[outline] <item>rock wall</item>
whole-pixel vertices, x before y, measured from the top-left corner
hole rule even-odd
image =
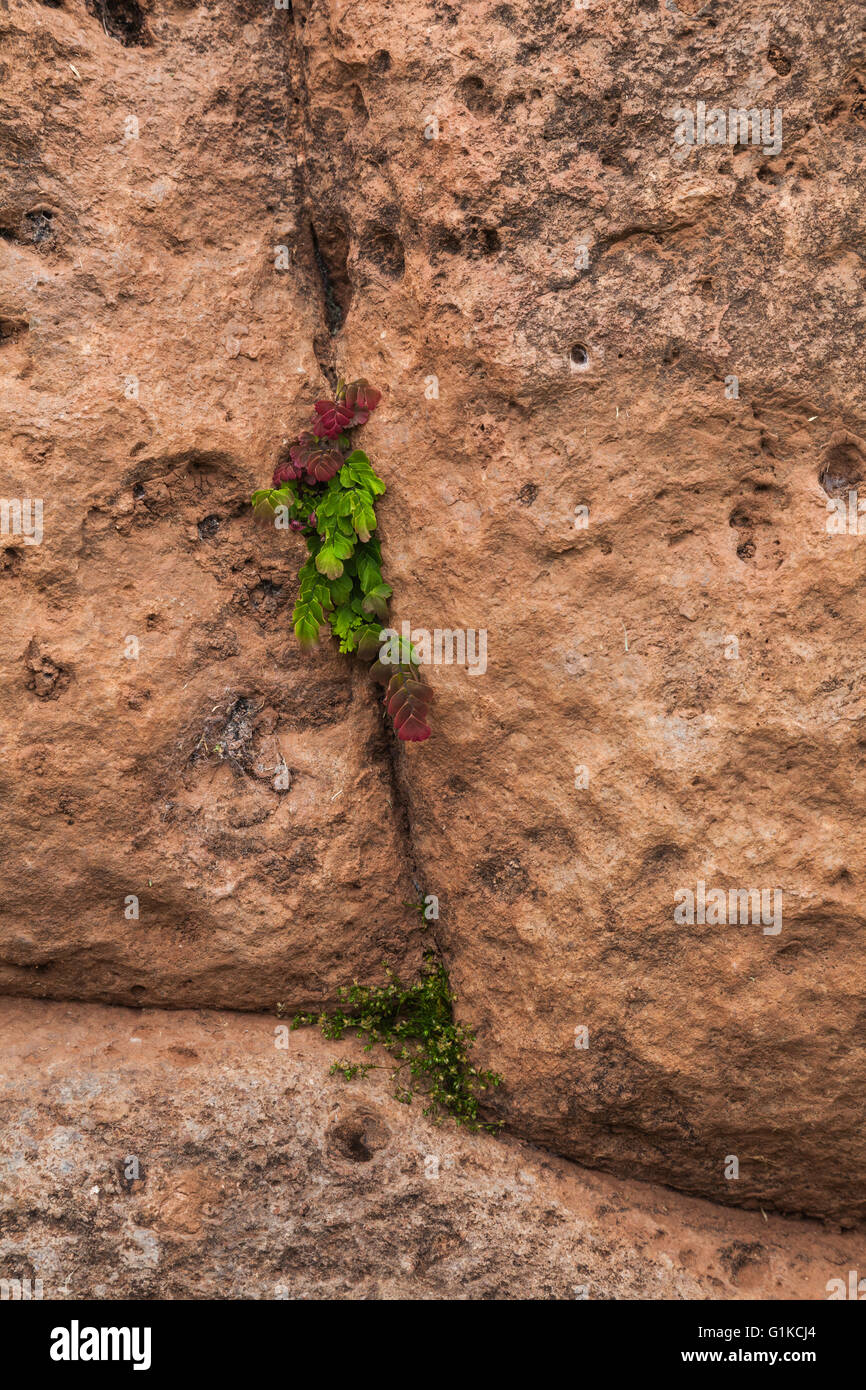
[[[830,1279],[847,1281],[863,1247],[859,1236],[827,1233],[819,1225],[721,1209],[706,1202],[590,1173],[518,1141],[431,1127],[415,1107],[395,1102],[381,1077],[350,1085],[325,1075],[331,1055],[353,1055],[352,1043],[327,1044],[315,1034],[292,1033],[287,1050],[275,1048],[272,1018],[205,1011],[167,1012],[9,999],[0,1001],[0,1136],[0,1279],[29,1281],[47,1299],[544,1299],[824,1299]]]
[[[45,497],[42,544],[4,536],[6,615],[2,637],[6,728],[3,938],[0,989],[37,995],[254,1008],[327,997],[353,973],[371,975],[385,956],[411,968],[419,946],[404,904],[414,893],[388,755],[369,680],[331,652],[303,660],[290,627],[295,565],[277,534],[257,533],[250,524],[249,493],[273,469],[273,455],[305,396],[322,388],[313,341],[321,325],[320,292],[300,200],[286,13],[267,14],[181,7],[147,14],[136,37],[114,31],[133,4],[105,9],[107,30],[83,7],[17,6],[2,16],[8,97],[0,148],[6,167],[0,295],[9,318],[28,326],[0,343],[6,437],[4,489],[9,497]],[[290,245],[294,266],[277,272],[274,245]]]
[[[515,1134],[582,1162],[727,1202],[855,1222],[864,1216],[863,777],[861,542],[827,531],[828,499],[846,499],[864,475],[862,158],[866,56],[853,4],[607,4],[267,4],[9,3],[1,11],[0,375],[6,496],[44,499],[44,540],[2,537],[4,816],[0,991],[59,999],[258,1010],[326,1001],[345,979],[375,977],[383,958],[411,971],[426,939],[406,901],[432,891],[442,907],[434,932],[484,1061],[506,1075],[494,1109]],[[364,438],[390,488],[379,513],[396,620],[417,629],[486,632],[486,670],[435,665],[435,738],[395,752],[365,673],[327,652],[299,656],[290,629],[295,547],[251,528],[246,499],[338,369],[370,378],[386,395]],[[674,106],[780,110],[783,144],[676,144]],[[783,926],[676,923],[675,895],[698,886],[782,892]]]

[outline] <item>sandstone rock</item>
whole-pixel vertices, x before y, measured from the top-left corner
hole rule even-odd
[[[424,940],[401,905],[422,887],[442,900],[437,936],[483,1059],[507,1077],[496,1108],[513,1131],[572,1158],[725,1201],[855,1221],[864,1215],[863,861],[862,537],[827,532],[827,503],[858,487],[866,454],[861,352],[863,47],[853,6],[747,4],[711,12],[692,4],[375,6],[221,7],[147,6],[131,29],[67,5],[0,12],[5,68],[0,140],[7,190],[0,214],[0,374],[6,415],[5,494],[46,497],[44,543],[5,545],[2,990],[17,994],[257,1008],[327,999],[343,979],[370,977],[384,954],[411,967]],[[420,629],[484,629],[488,668],[434,667],[435,737],[420,748],[390,754],[365,676],[330,657],[298,658],[288,624],[294,567],[280,541],[251,532],[244,497],[269,472],[276,446],[340,368],[382,386],[386,399],[365,434],[390,490],[379,510],[396,618]],[[674,107],[697,103],[783,111],[783,147],[676,145]],[[783,927],[677,925],[675,894],[697,886],[782,890]],[[269,786],[277,748],[293,774],[288,793]],[[140,896],[140,923],[123,920],[127,895]],[[127,636],[140,638],[138,662],[123,657]]]
[[[42,537],[4,535],[4,803],[0,990],[37,995],[254,1008],[331,996],[352,974],[379,975],[382,959],[417,965],[422,933],[403,903],[416,897],[373,685],[330,651],[305,659],[297,650],[290,624],[297,556],[286,562],[286,541],[252,528],[248,494],[269,475],[280,439],[321,381],[312,343],[318,321],[315,267],[287,274],[275,270],[274,246],[301,234],[292,109],[281,68],[286,14],[277,10],[254,30],[255,44],[237,47],[239,15],[202,12],[196,25],[183,5],[149,14],[146,44],[120,24],[131,4],[104,28],[80,7],[23,9],[0,14],[7,63],[16,62],[27,98],[9,96],[0,134],[6,176],[0,292],[23,304],[29,331],[0,345],[5,414],[4,496],[43,500]],[[44,105],[53,108],[51,128],[40,130]]]
[[[846,9],[758,7],[689,16],[654,3],[618,11],[510,6],[485,10],[485,41],[455,15],[424,40],[438,57],[426,60],[412,26],[380,25],[376,40],[392,54],[389,102],[370,100],[371,124],[355,134],[355,168],[378,146],[407,266],[399,284],[367,276],[345,326],[348,348],[371,339],[368,295],[382,299],[391,398],[369,431],[376,456],[402,458],[385,521],[399,616],[419,629],[487,629],[487,672],[474,676],[454,665],[435,668],[437,737],[403,764],[417,863],[443,904],[441,935],[465,1016],[480,1028],[482,1058],[507,1077],[496,1110],[515,1131],[571,1157],[729,1201],[856,1220],[864,1216],[864,920],[860,897],[865,705],[859,680],[864,552],[857,536],[828,534],[828,500],[858,485],[866,452],[858,337],[863,331],[862,266],[850,249],[861,235],[862,50]],[[697,101],[784,110],[784,149],[674,146],[672,106]],[[780,889],[784,926],[771,936],[758,925],[679,926],[673,916],[678,889]],[[426,141],[401,118],[423,70],[424,111],[438,113],[438,139]],[[739,1180],[725,1179],[727,1157],[739,1158]],[[439,398],[422,400],[432,374]]]
[[[412,1107],[394,1101],[381,1075],[353,1085],[324,1075],[331,1055],[358,1056],[356,1043],[327,1044],[316,1033],[291,1033],[287,1050],[275,1048],[274,1022],[260,1016],[202,1011],[171,1012],[9,999],[0,1002],[0,1279],[41,1280],[44,1299],[524,1299],[827,1298],[827,1280],[847,1277],[859,1257],[858,1237],[828,1234],[815,1224],[724,1210],[709,1203],[588,1172],[515,1141],[432,1126]]]

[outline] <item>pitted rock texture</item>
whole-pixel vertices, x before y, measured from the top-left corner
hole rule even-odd
[[[403,903],[422,887],[441,898],[437,934],[483,1062],[506,1075],[495,1109],[513,1131],[572,1158],[730,1202],[856,1221],[864,1215],[864,1042],[862,538],[827,532],[827,506],[866,476],[862,369],[864,44],[854,4],[548,4],[343,5],[144,7],[138,34],[115,34],[74,0],[53,8],[11,2],[3,13],[0,371],[6,416],[5,493],[47,499],[42,545],[6,544],[4,836],[2,990],[122,1001],[255,1007],[329,999],[339,981],[418,959]],[[390,487],[379,514],[396,620],[420,629],[485,629],[488,668],[433,667],[435,738],[391,755],[364,675],[323,654],[298,658],[288,624],[296,551],[251,531],[243,502],[335,372],[368,377],[386,396],[363,439]],[[746,145],[677,146],[675,106],[782,109],[782,151]],[[676,925],[674,894],[697,886],[782,890],[783,927]],[[285,795],[259,775],[280,748],[297,778]],[[123,920],[123,900],[141,887],[141,922]],[[141,637],[138,662],[123,657],[126,636]]]
[[[703,1201],[588,1172],[515,1141],[431,1126],[419,1112],[394,1100],[382,1075],[374,1073],[362,1084],[325,1077],[330,1056],[360,1057],[356,1043],[328,1044],[315,1033],[291,1033],[286,1051],[275,1046],[273,1019],[228,1013],[141,1010],[6,999],[0,1006],[0,1280],[41,1280],[44,1299],[653,1299],[826,1298],[829,1279],[847,1280],[863,1246],[856,1235],[831,1235],[814,1223],[726,1210]]]
[[[150,12],[135,43],[109,0],[105,27],[82,6],[17,5],[2,13],[6,103],[0,121],[6,192],[0,214],[0,298],[29,330],[0,344],[4,424],[3,496],[43,499],[42,543],[4,534],[2,674],[10,731],[2,779],[5,806],[0,991],[121,1001],[266,1008],[285,998],[312,1004],[354,975],[379,976],[384,957],[412,971],[420,958],[420,936],[403,904],[416,897],[373,683],[333,652],[302,659],[290,626],[296,556],[287,567],[284,541],[251,527],[248,501],[292,419],[295,396],[321,391],[312,339],[321,320],[321,289],[310,250],[288,274],[275,270],[275,245],[296,245],[302,223],[291,134],[293,104],[284,69],[286,12],[240,14],[178,7]],[[13,100],[15,71],[27,91]]]

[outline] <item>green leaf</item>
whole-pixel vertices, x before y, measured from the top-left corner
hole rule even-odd
[[[363,554],[358,557],[357,564],[357,572],[364,595],[369,593],[382,583],[382,574],[376,562],[369,555]]]
[[[322,522],[334,519],[337,513],[337,502],[335,498],[326,495],[316,501],[317,529],[321,532],[323,529]]]
[[[353,587],[352,577],[344,573],[340,578],[330,582],[329,587],[330,596],[335,606],[338,608],[345,604],[351,595]]]
[[[274,519],[278,508],[282,506],[286,507],[291,511],[297,504],[297,498],[294,492],[287,484],[278,489],[260,489],[253,493],[251,499],[254,515],[258,521],[270,522]]]
[[[387,599],[392,595],[392,589],[388,584],[381,583],[368,593],[363,600],[363,608],[365,612],[374,614],[384,621],[388,615]]]
[[[365,502],[361,494],[356,492],[352,495],[352,526],[362,541],[369,541],[371,532],[376,528],[376,517],[372,506],[369,502]]]
[[[310,602],[300,601],[296,604],[293,614],[294,629],[301,648],[307,649],[317,644],[324,615],[322,607],[316,600]]]
[[[333,546],[326,544],[320,548],[315,561],[316,569],[327,576],[331,580],[338,579],[343,573],[343,565]]]
[[[379,623],[367,624],[357,630],[356,638],[359,657],[364,660],[373,660],[377,655],[380,645],[380,634],[382,629]]]
[[[341,560],[347,560],[352,556],[354,549],[354,536],[350,527],[347,535],[341,531],[335,532],[331,542],[332,547],[337,557]]]
[[[351,473],[357,484],[364,488],[375,496],[384,494],[386,490],[385,484],[371,469],[356,465],[351,467]]]
[[[340,481],[342,486],[348,488],[354,483],[374,495],[382,495],[386,490],[385,484],[374,471],[366,454],[359,449],[349,455],[340,473]]]
[[[319,640],[319,625],[311,618],[303,617],[294,623],[295,634],[302,649],[309,649],[317,644]]]
[[[339,608],[331,615],[330,620],[331,627],[338,637],[343,638],[357,625],[359,620],[351,607],[344,606]]]

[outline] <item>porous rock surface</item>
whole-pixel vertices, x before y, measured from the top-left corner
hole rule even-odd
[[[6,170],[0,297],[30,327],[0,344],[5,423],[4,496],[44,498],[43,543],[5,536],[2,665],[10,756],[4,763],[2,990],[118,1001],[269,1007],[277,1000],[326,997],[354,973],[370,975],[386,957],[409,968],[419,955],[404,904],[414,893],[371,681],[331,651],[303,660],[290,627],[295,563],[285,564],[285,538],[252,529],[248,502],[302,398],[322,389],[313,346],[320,303],[304,275],[276,272],[273,243],[295,242],[299,216],[286,122],[292,107],[285,68],[285,13],[276,11],[251,32],[239,13],[178,7],[149,16],[139,41],[125,46],[83,8],[26,4],[1,13],[6,81],[27,80],[25,109],[9,98],[0,143]]]
[[[405,901],[435,892],[442,914],[432,927],[485,1063],[506,1076],[493,1110],[515,1134],[576,1160],[730,1203],[856,1222],[865,1215],[864,1040],[862,537],[827,532],[827,500],[855,490],[866,468],[862,370],[864,47],[855,4],[522,4],[229,4],[10,3],[1,12],[0,319],[5,496],[45,497],[45,537],[39,546],[3,536],[3,858],[0,991],[53,998],[260,1009],[328,1000],[342,980],[375,976],[383,957],[411,971],[426,939]],[[434,739],[395,753],[365,674],[327,652],[299,656],[289,626],[298,545],[251,530],[245,499],[336,371],[371,379],[385,397],[363,437],[389,488],[379,514],[396,620],[420,629],[484,629],[487,670],[434,666]],[[674,106],[781,109],[783,148],[676,145]],[[676,924],[673,895],[697,884],[782,891],[784,926]]]
[[[357,1056],[355,1043],[328,1044],[316,1034],[291,1033],[288,1048],[276,1047],[273,1019],[208,1011],[172,1012],[8,999],[0,1007],[0,1279],[25,1281],[45,1299],[717,1299],[764,1298],[825,1299],[830,1279],[847,1280],[862,1245],[854,1234],[830,1234],[817,1224],[730,1210],[630,1181],[587,1172],[517,1141],[432,1127],[414,1106],[397,1103],[379,1072],[356,1084],[325,1076],[330,1056]]]

